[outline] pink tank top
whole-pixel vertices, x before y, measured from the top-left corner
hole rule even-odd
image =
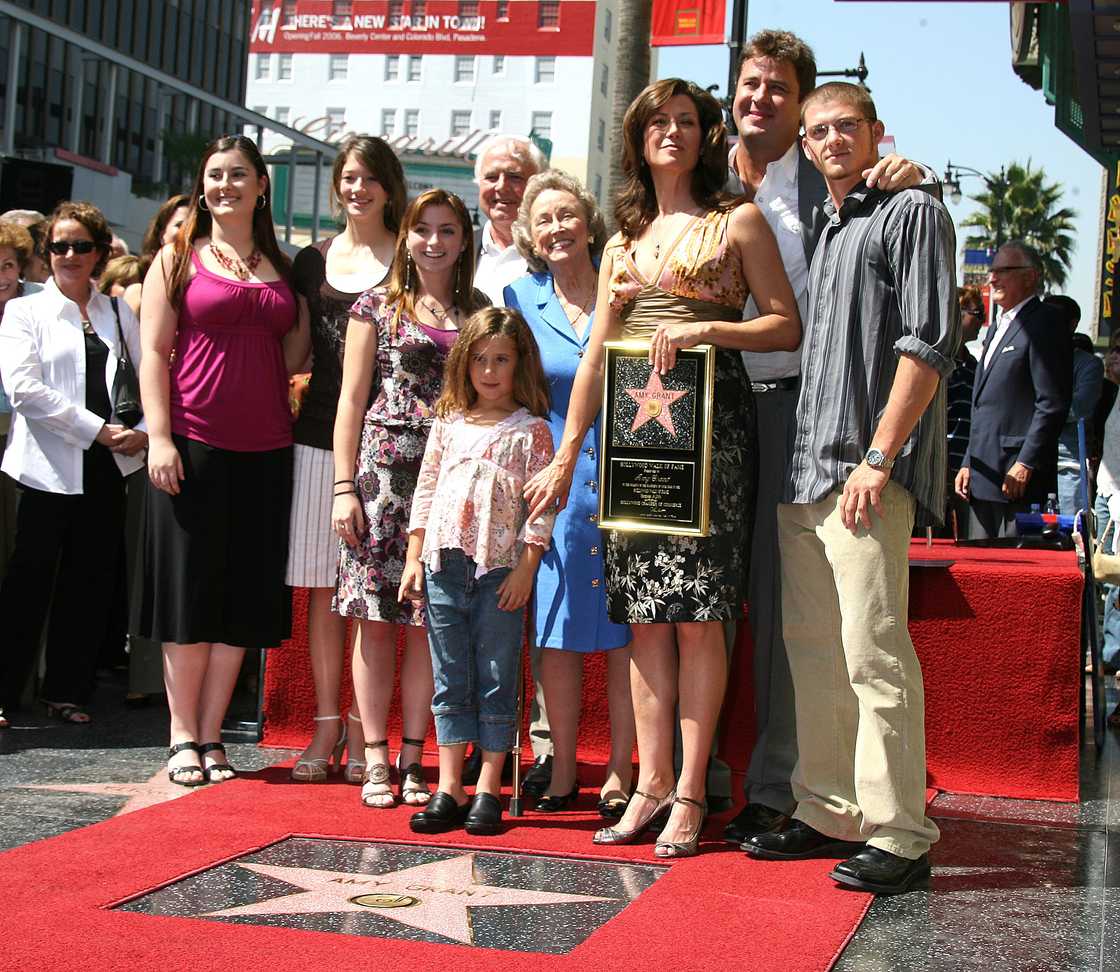
[[[192,254],[195,275],[187,282],[179,314],[175,358],[170,373],[171,431],[219,448],[235,451],[266,451],[291,445],[292,421],[288,403],[288,377],[280,341],[297,322],[297,302],[290,288],[283,280],[269,283],[246,282],[224,278],[206,269],[196,254]]]

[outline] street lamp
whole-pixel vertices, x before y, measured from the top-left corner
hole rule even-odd
[[[992,197],[992,218],[996,249],[1000,248],[1004,241],[1004,200],[1007,188],[1004,166],[1000,166],[999,177],[994,179],[979,170],[947,161],[946,168],[942,181],[948,198],[955,204],[959,203],[962,197],[960,183],[961,177],[975,177],[982,180]]]

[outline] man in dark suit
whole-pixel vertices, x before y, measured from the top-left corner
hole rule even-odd
[[[989,327],[975,380],[969,447],[955,482],[956,493],[970,503],[970,537],[979,538],[1015,535],[1015,513],[1028,511],[1031,503],[1045,504],[1048,494],[1057,492],[1058,439],[1070,407],[1072,391],[1072,348],[1067,327],[1053,308],[1041,302],[1036,294],[1041,278],[1041,262],[1035,249],[1022,241],[1012,241],[999,248],[989,273],[992,302],[1001,308],[1000,319]]]
[[[753,663],[756,739],[744,785],[747,806],[725,827],[725,838],[734,844],[784,824],[795,806],[790,783],[797,756],[793,690],[782,634],[777,508],[785,485],[787,464],[793,447],[793,418],[798,396],[801,352],[743,353],[756,401],[759,437],[759,478],[748,587],[749,617],[754,645]],[[736,89],[733,95],[733,116],[740,138],[729,157],[728,190],[756,202],[774,233],[803,320],[807,311],[808,268],[826,221],[824,204],[829,195],[823,177],[799,148],[801,102],[817,85],[814,53],[804,41],[788,31],[762,30],[749,40],[741,57]],[[862,174],[868,185],[891,191],[937,181],[931,173],[896,155],[887,156]],[[708,776],[708,804],[730,793],[729,774],[725,765],[713,759]],[[743,311],[746,320],[758,315],[752,300]],[[726,634],[733,645],[735,626],[728,624]]]

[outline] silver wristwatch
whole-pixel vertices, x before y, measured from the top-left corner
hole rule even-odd
[[[864,462],[870,467],[877,470],[890,471],[894,464],[894,460],[889,458],[880,449],[874,448],[870,448],[867,452],[864,458]]]

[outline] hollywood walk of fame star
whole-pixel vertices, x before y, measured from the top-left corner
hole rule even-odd
[[[644,388],[626,388],[626,392],[639,406],[630,432],[635,432],[651,419],[655,420],[672,435],[676,435],[671,415],[671,405],[679,399],[690,393],[686,390],[668,390],[664,388],[659,373],[653,370]]]
[[[205,913],[202,917],[225,917],[255,915],[289,915],[323,913],[372,913],[467,945],[474,945],[468,908],[486,906],[566,904],[614,901],[618,899],[585,895],[523,890],[474,883],[474,853],[466,853],[455,857],[382,874],[325,871],[320,869],[237,862],[239,866],[297,887],[302,891],[250,904]]]
[[[83,784],[79,783],[55,784],[24,784],[23,788],[47,790],[61,792],[88,793],[98,795],[128,797],[127,802],[112,815],[119,816],[188,795],[192,790],[173,783],[167,778],[166,771],[161,769],[146,781],[135,783],[115,783],[111,782]]]

